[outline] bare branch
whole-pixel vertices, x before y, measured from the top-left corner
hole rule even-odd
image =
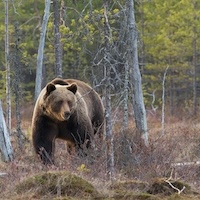
[[[174,189],[179,193],[177,194],[181,194],[184,190],[186,187],[184,185],[183,188],[181,190],[176,187],[167,179],[168,180],[163,180],[167,183]]]

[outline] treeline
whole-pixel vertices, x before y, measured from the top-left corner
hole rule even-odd
[[[199,41],[200,26],[199,22],[200,16],[200,2],[196,0],[192,1],[188,0],[172,1],[155,0],[151,1],[140,1],[138,20],[138,25],[141,37],[141,50],[140,57],[143,74],[143,82],[147,91],[152,94],[155,90],[157,101],[159,101],[161,86],[164,72],[168,65],[169,69],[167,73],[166,90],[166,94],[171,114],[172,113],[176,113],[176,109],[181,107],[187,111],[191,111],[195,114],[198,108],[197,103],[199,99],[200,85],[199,73],[200,61],[199,47],[200,39]]]
[[[185,111],[197,112],[200,86],[199,73],[200,62],[199,45],[200,25],[199,21],[200,15],[200,2],[197,0],[174,0],[170,1],[160,0],[140,0],[135,2],[136,17],[138,32],[139,62],[142,75],[145,101],[147,107],[151,107],[153,102],[154,108],[161,106],[162,89],[163,78],[166,68],[169,67],[166,76],[165,84],[166,92],[166,100],[172,114],[176,112],[176,109],[181,107]],[[104,68],[101,62],[103,54],[102,49],[104,38],[104,9],[100,0],[90,1],[92,0],[71,1],[59,0],[61,18],[60,25],[62,52],[63,77],[72,78],[78,78],[88,82],[94,86],[99,86],[104,76]],[[22,0],[17,0],[13,2],[9,2],[9,25],[11,76],[11,82],[17,81],[23,94],[23,101],[28,102],[34,100],[34,91],[37,60],[37,52],[39,44],[40,31],[44,9],[45,1],[33,0],[28,1]],[[126,34],[124,23],[126,19],[124,0],[109,1],[109,13],[108,18],[112,35],[111,48],[111,60],[112,64],[111,77],[112,90],[113,95],[118,93],[122,88],[123,80],[125,76],[125,68],[126,58],[125,54],[127,46],[125,42]],[[53,14],[51,13],[48,24],[45,47],[44,51],[43,84],[44,84],[55,76],[54,67],[55,58],[54,53],[54,31]],[[4,45],[5,25],[2,23],[0,29],[2,37],[0,46],[1,50],[0,56],[1,60],[0,71],[0,98],[5,100],[5,83],[6,73],[4,57],[5,55]],[[5,20],[4,12],[0,12],[0,17],[2,22]],[[1,8],[4,8],[4,2],[0,2]],[[51,5],[51,12],[54,11]]]

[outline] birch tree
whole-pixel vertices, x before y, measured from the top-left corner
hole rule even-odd
[[[128,53],[127,51],[128,57],[128,63],[131,70],[131,84],[133,85],[132,90],[133,88],[133,97],[132,95],[134,113],[135,117],[136,126],[139,131],[142,135],[142,139],[143,139],[146,146],[148,145],[148,133],[147,129],[146,112],[144,104],[142,87],[142,83],[141,76],[139,68],[138,60],[137,33],[135,20],[134,11],[134,1],[132,0],[126,0],[127,23],[128,27]]]
[[[162,84],[162,117],[161,121],[162,131],[162,135],[164,135],[165,131],[165,83],[167,72],[169,67],[168,65],[164,73]]]
[[[43,60],[44,48],[45,42],[45,38],[47,26],[48,21],[49,17],[50,7],[50,0],[45,0],[45,8],[44,12],[43,21],[41,29],[39,45],[37,59],[36,79],[35,86],[35,101],[39,95],[40,92],[42,88],[42,78]]]
[[[1,101],[0,102],[0,150],[2,155],[2,159],[5,161],[12,161],[14,157],[14,156],[10,140],[8,131],[6,125],[3,113]]]

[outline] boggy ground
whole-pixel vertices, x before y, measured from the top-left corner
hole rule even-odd
[[[175,200],[200,199],[200,194],[192,190],[190,186],[180,181],[169,180],[163,179],[158,179],[150,184],[146,182],[132,180],[120,181],[115,181],[111,184],[106,184],[103,186],[100,185],[103,183],[98,183],[98,180],[88,181],[83,178],[82,177],[66,171],[50,171],[46,172],[42,172],[35,175],[29,176],[15,184],[14,188],[12,190],[6,189],[6,192],[2,191],[1,194],[1,199],[19,200],[24,199],[52,199],[56,200],[60,199],[64,200],[78,200],[80,199],[85,200],[89,199],[104,200],[146,200],[144,199],[153,200],[158,200],[162,199],[171,200]]]
[[[157,200],[161,199],[168,200],[195,200],[200,199],[200,167],[199,163],[200,159],[200,124],[198,119],[183,120],[179,120],[175,118],[167,118],[165,126],[165,134],[161,135],[160,120],[153,116],[148,116],[149,138],[149,146],[145,147],[136,133],[134,123],[130,123],[128,129],[124,132],[120,131],[120,124],[115,124],[113,131],[114,139],[115,175],[112,182],[108,179],[106,164],[106,143],[100,144],[98,140],[95,140],[95,148],[88,151],[88,157],[78,157],[75,153],[72,155],[68,155],[64,141],[57,141],[56,146],[56,166],[44,166],[33,152],[31,142],[25,141],[21,150],[18,146],[17,137],[13,133],[11,139],[15,154],[15,159],[10,163],[0,162],[0,199],[4,200],[31,199],[44,199],[75,200],[79,199],[83,200],[88,199],[111,200],[146,200]],[[23,130],[29,140],[30,138],[30,119],[26,118],[23,122]]]

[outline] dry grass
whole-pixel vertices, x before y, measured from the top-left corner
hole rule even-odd
[[[200,123],[196,120],[179,120],[176,118],[166,118],[165,135],[161,135],[161,126],[159,117],[152,116],[148,116],[149,134],[149,139],[150,143],[149,147],[145,147],[138,136],[133,122],[129,124],[129,128],[124,132],[119,131],[121,128],[119,123],[115,124],[114,131],[115,165],[116,179],[112,185],[107,179],[106,172],[106,144],[100,144],[96,140],[96,148],[88,152],[88,157],[78,157],[76,154],[72,155],[67,154],[65,143],[62,141],[57,141],[56,146],[56,166],[44,166],[34,154],[32,148],[31,142],[25,142],[22,151],[17,147],[17,137],[12,134],[12,143],[15,154],[15,160],[9,163],[0,162],[0,173],[6,173],[6,175],[0,177],[0,191],[1,195],[0,199],[84,199],[105,199],[109,200],[120,199],[149,199],[164,199],[169,200],[178,199],[182,200],[193,199],[200,199],[193,191],[200,191],[200,165],[193,164],[187,165],[176,165],[176,163],[186,163],[200,161]],[[176,189],[174,191],[171,187],[166,181],[158,184],[157,180],[170,180],[173,185],[177,187],[177,181],[182,184],[180,188],[184,185],[188,186],[186,190],[179,195]],[[26,135],[30,138],[30,114],[24,113],[22,126]],[[77,182],[82,184],[74,187],[69,178],[71,174],[75,175]],[[173,190],[168,190],[169,194],[164,192],[158,193],[164,189],[168,188]],[[85,192],[85,190],[92,191],[92,194]],[[148,191],[158,191],[156,194]]]
[[[46,172],[40,173],[31,177],[29,177],[24,180],[16,186],[16,190],[17,194],[23,194],[27,193],[33,195],[39,199],[40,198],[53,198],[63,196],[73,197],[85,199],[93,198],[97,196],[99,196],[99,194],[92,184],[89,183],[85,180],[80,177],[73,174],[65,171],[65,172],[62,171],[58,172],[52,171],[54,172]]]

